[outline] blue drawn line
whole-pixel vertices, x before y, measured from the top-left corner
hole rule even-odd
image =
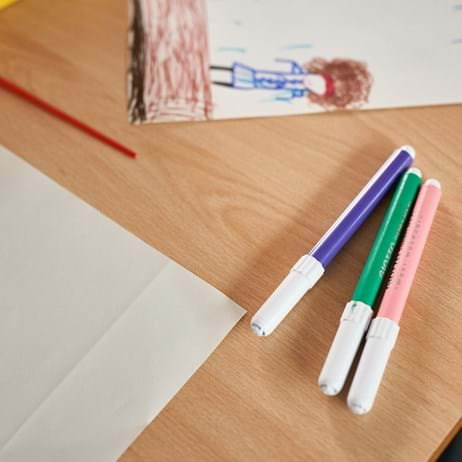
[[[277,96],[273,96],[268,98],[262,99],[257,102],[262,103],[276,103],[274,102],[280,103],[293,104],[293,100],[291,99],[281,98]]]
[[[296,44],[292,44],[282,47],[283,50],[289,50],[304,49],[308,49],[312,48],[312,45],[309,43],[300,43]]]
[[[454,44],[462,44],[462,38],[458,38],[451,40],[451,43]]]
[[[453,10],[458,11],[462,11],[462,4],[457,4],[453,6]]]
[[[232,52],[245,53],[246,51],[246,49],[242,47],[219,47],[218,50],[220,52]]]
[[[300,66],[296,61],[284,59],[275,60],[289,65],[289,69],[285,71],[258,70],[239,62],[234,62],[230,69],[231,73],[231,81],[229,86],[241,90],[253,90],[257,89],[268,90],[284,90],[283,100],[304,97],[307,93],[307,89],[305,86],[304,79],[308,72]]]

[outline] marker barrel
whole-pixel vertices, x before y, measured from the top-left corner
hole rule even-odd
[[[392,260],[401,235],[402,235],[406,221],[410,215],[422,182],[422,175],[419,169],[412,167],[402,177],[394,193],[383,219],[359,279],[352,296],[352,300],[358,300],[372,307],[374,304],[386,273]]]
[[[325,268],[357,230],[379,203],[394,184],[399,177],[412,163],[415,153],[412,147],[408,146],[403,146],[395,151],[375,174],[311,251],[308,253],[318,260]]]
[[[303,272],[303,281],[291,274],[294,268],[257,312],[251,321],[251,329],[259,336],[269,335],[293,308],[303,296],[319,279],[330,262],[361,225],[382,199],[398,178],[411,164],[415,155],[413,148],[408,146],[404,146],[393,153],[324,235],[308,255],[303,257],[310,263],[310,270]],[[291,295],[292,289],[297,295]]]
[[[426,181],[416,202],[413,214],[391,277],[389,285],[385,293],[379,309],[378,316],[387,317],[399,323],[403,311],[418,267],[441,195],[441,188],[438,181],[432,179]]]
[[[356,354],[373,314],[372,308],[402,231],[405,221],[409,214],[421,183],[421,172],[415,168],[410,168],[402,177],[393,195],[373,244],[354,292],[352,300],[346,306],[334,339],[319,377],[318,384],[325,395],[334,395],[340,392],[343,387]]]
[[[376,319],[372,322],[370,331],[368,334],[366,344],[347,398],[349,407],[353,412],[362,414],[366,413],[372,408],[391,352],[394,346],[399,330],[399,322],[432,224],[441,195],[440,183],[432,179],[426,181],[419,194],[388,286],[386,290]]]

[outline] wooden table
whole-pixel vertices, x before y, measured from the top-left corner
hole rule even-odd
[[[131,160],[4,91],[0,91],[0,142],[135,234],[221,290],[249,311],[247,316],[122,457],[122,462],[161,461],[354,461],[363,460],[422,461],[437,456],[457,428],[462,409],[461,377],[462,275],[462,194],[462,106],[326,114],[281,118],[195,123],[131,126],[126,122],[127,0],[23,0],[0,13],[0,74],[139,151],[139,160]],[[332,399],[321,395],[316,382],[344,305],[351,294],[385,208],[384,203],[329,267],[324,278],[271,337],[263,339],[252,336],[247,322],[300,255],[315,242],[396,145],[414,144],[418,165],[424,173],[441,179],[444,194],[402,322],[401,333],[373,411],[367,416],[352,416],[345,404],[346,393]]]

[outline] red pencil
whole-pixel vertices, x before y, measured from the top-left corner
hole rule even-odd
[[[59,109],[33,95],[25,90],[6,80],[0,77],[0,86],[25,99],[58,118],[65,121],[90,135],[111,146],[126,155],[132,158],[136,158],[136,153],[122,145],[116,141],[99,132],[88,125],[65,113]]]

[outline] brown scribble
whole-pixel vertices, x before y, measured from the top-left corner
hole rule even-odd
[[[314,58],[303,66],[309,73],[325,75],[333,82],[333,91],[323,95],[309,92],[308,97],[309,101],[322,106],[326,109],[353,109],[358,108],[367,102],[373,81],[372,77],[367,68],[366,64],[356,60],[337,58],[329,61],[322,58]]]
[[[130,122],[146,120],[146,111],[144,103],[144,85],[145,55],[144,50],[141,5],[139,0],[133,0],[132,5],[132,23],[129,36],[131,51],[131,59],[129,67],[129,86],[128,84],[129,98],[128,107]]]
[[[129,121],[134,122],[180,120],[203,120],[211,117],[212,101],[209,67],[206,4],[206,0],[131,0],[130,49],[129,82]]]

